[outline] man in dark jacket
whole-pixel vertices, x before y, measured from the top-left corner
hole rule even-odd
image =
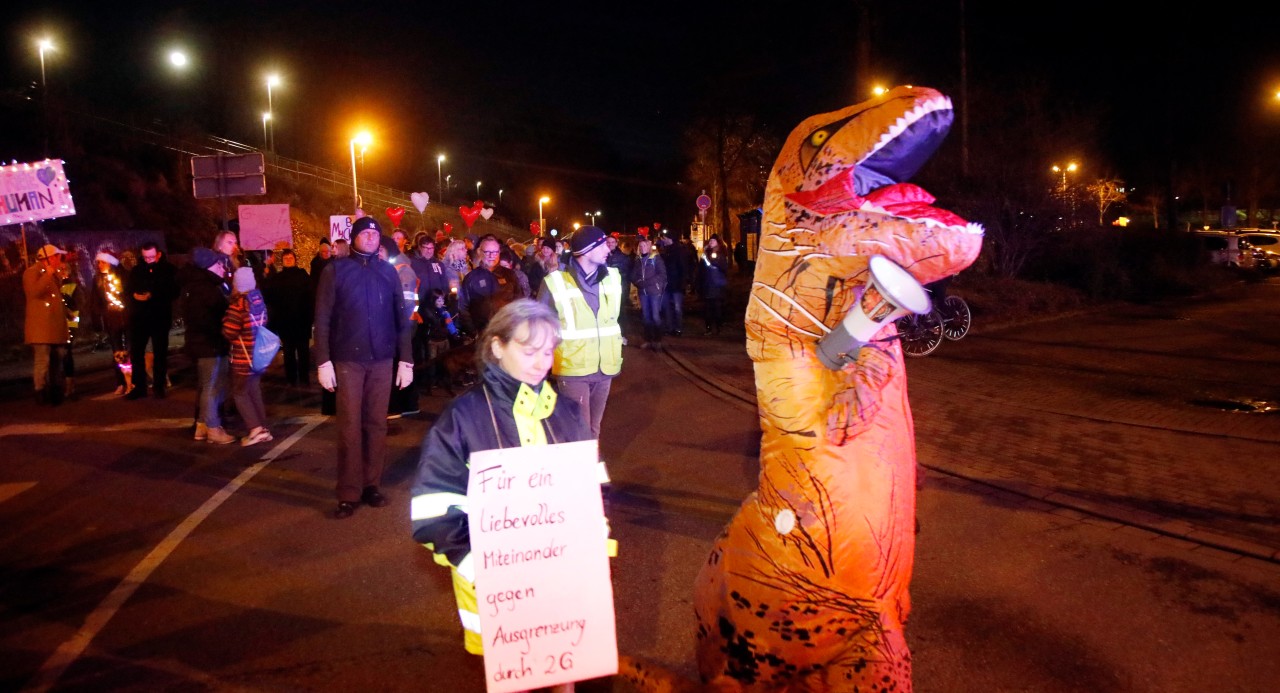
[[[148,375],[146,367],[146,347],[150,340],[154,360],[153,371],[155,396],[161,399],[165,396],[169,331],[172,323],[172,305],[178,293],[175,269],[164,257],[155,242],[147,242],[140,247],[141,261],[130,273],[126,281],[125,294],[127,299],[132,363],[136,365],[133,375],[133,389],[126,395],[126,399],[139,399],[147,396]]]
[[[660,241],[660,254],[664,261],[667,274],[667,284],[665,290],[663,311],[666,333],[673,336],[682,335],[684,298],[693,270],[693,251],[686,238],[677,243],[664,236]]]
[[[519,297],[518,279],[510,269],[500,266],[501,245],[495,236],[485,235],[478,244],[480,263],[463,280],[459,295],[459,311],[468,330],[475,335],[482,332],[490,317],[503,306]]]
[[[419,232],[414,239],[414,250],[409,255],[410,263],[418,279],[418,310],[422,319],[415,328],[413,342],[414,367],[420,370],[427,367],[429,336],[429,318],[434,315],[435,307],[431,298],[433,290],[438,290],[446,296],[450,293],[449,282],[442,265],[435,257],[436,244],[433,237],[424,232]]]
[[[313,318],[314,302],[311,279],[307,272],[297,265],[296,255],[292,249],[285,249],[282,253],[282,269],[267,275],[262,292],[268,308],[269,329],[280,337],[284,356],[285,379],[289,385],[307,385],[310,371],[310,343]]]
[[[323,271],[316,300],[315,348],[318,381],[325,390],[336,391],[339,434],[335,518],[350,518],[360,501],[372,507],[385,507],[389,502],[379,489],[385,464],[387,423],[386,411],[391,392],[393,371],[396,386],[403,389],[413,383],[411,340],[414,323],[406,317],[401,285],[395,268],[377,258],[382,236],[379,224],[372,217],[362,217],[353,224],[350,256],[333,260]]]
[[[195,248],[192,252],[192,262],[182,270],[182,304],[185,332],[183,351],[196,363],[198,378],[198,410],[194,439],[217,444],[231,443],[236,439],[224,430],[220,416],[220,407],[226,396],[229,379],[229,344],[222,332],[222,321],[227,311],[230,292],[230,258],[209,248]],[[138,374],[135,368],[135,383]],[[157,379],[159,374],[157,357]]]

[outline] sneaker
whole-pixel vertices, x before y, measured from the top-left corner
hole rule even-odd
[[[119,396],[125,394],[125,389],[123,385],[119,385],[114,391],[114,395]]]
[[[388,499],[382,494],[376,486],[366,486],[363,490],[361,498],[361,502],[372,507],[379,508],[384,507],[389,504]]]
[[[196,422],[193,439],[196,441],[204,441],[207,439],[209,430],[206,424],[202,422]]]
[[[236,441],[235,437],[227,433],[222,426],[207,429],[207,442],[214,444],[228,444]]]
[[[259,427],[250,432],[250,434],[241,440],[241,446],[247,447],[262,442],[268,442],[273,439],[269,431],[264,427]]]

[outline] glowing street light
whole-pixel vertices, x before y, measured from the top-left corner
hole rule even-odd
[[[481,180],[476,182],[477,198],[479,198],[480,193],[480,189],[482,184]]]
[[[356,174],[356,165],[355,148],[358,143],[365,148],[371,143],[372,139],[371,135],[366,131],[362,131],[355,136],[350,142],[350,148],[352,168],[353,184],[353,208],[358,211],[360,204]]]
[[[273,87],[280,85],[280,78],[278,74],[273,73],[266,76],[266,82],[268,97],[268,113],[273,113],[272,91]],[[274,122],[270,130],[269,149],[274,155]]]
[[[540,234],[544,232],[544,228],[543,205],[551,201],[548,196],[543,196],[538,199],[539,207],[539,232]]]
[[[170,65],[176,69],[182,70],[188,65],[189,61],[188,57],[183,51],[176,49],[170,51],[168,58]]]
[[[504,191],[503,189],[499,189],[498,194],[498,201],[501,205],[502,197]]]
[[[442,174],[442,165],[446,158],[444,154],[439,154],[437,158],[438,172],[438,191],[439,201],[443,203],[443,186],[444,184]]]
[[[596,220],[598,216],[602,215],[602,211],[597,211],[593,213],[591,212],[585,212],[584,215],[591,218],[591,225],[596,227]]]
[[[43,118],[42,116],[44,136],[44,154],[47,158],[49,154],[48,139],[47,85],[46,80],[45,53],[56,50],[52,40],[47,38],[42,38],[37,41],[41,68],[41,94]]]

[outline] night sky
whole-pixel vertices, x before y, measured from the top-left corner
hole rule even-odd
[[[267,102],[265,74],[277,70],[285,83],[273,92],[276,149],[281,155],[347,170],[349,140],[359,126],[371,130],[377,140],[366,156],[364,176],[399,188],[437,193],[436,155],[444,152],[456,199],[474,198],[475,181],[483,181],[479,196],[493,203],[503,188],[502,215],[534,218],[540,193],[554,198],[547,214],[566,224],[597,208],[606,227],[649,223],[646,214],[678,224],[693,217],[696,191],[681,185],[681,134],[698,114],[717,107],[752,114],[782,137],[802,118],[867,98],[858,78],[859,2],[782,3],[746,10],[743,3],[470,3],[288,2],[162,4],[156,3],[46,2],[6,11],[4,27],[9,49],[0,87],[11,91],[40,78],[34,38],[47,31],[60,48],[46,58],[50,90],[74,96],[96,113],[143,123],[188,118],[231,139],[259,146]],[[1280,15],[1275,8],[1244,10],[1244,3],[1218,2],[1190,14],[1158,3],[1022,3],[967,0],[970,86],[974,94],[984,86],[1033,82],[1049,85],[1067,108],[1083,106],[1106,113],[1106,129],[1092,145],[1107,152],[1107,173],[1137,179],[1172,146],[1183,156],[1229,156],[1241,136],[1280,145],[1280,41],[1271,37]],[[960,2],[895,3],[867,1],[871,25],[870,75],[887,85],[913,82],[958,95]],[[189,73],[175,76],[162,61],[169,46],[183,46],[195,61]],[[1172,144],[1152,122],[1172,122]]]

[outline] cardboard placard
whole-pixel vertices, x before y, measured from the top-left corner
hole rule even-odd
[[[477,602],[480,612],[487,690],[491,693],[526,690],[617,673],[616,628],[603,508],[596,468],[598,458],[597,440],[494,450],[471,454],[468,496],[472,558],[475,566]]]
[[[282,243],[284,247],[292,246],[292,233],[288,204],[269,204],[265,205],[240,205],[238,210],[240,245],[244,250],[264,250],[278,248]]]
[[[348,215],[331,215],[329,226],[329,239],[331,244],[339,240],[350,242],[350,236],[352,227],[354,220],[352,216]]]

